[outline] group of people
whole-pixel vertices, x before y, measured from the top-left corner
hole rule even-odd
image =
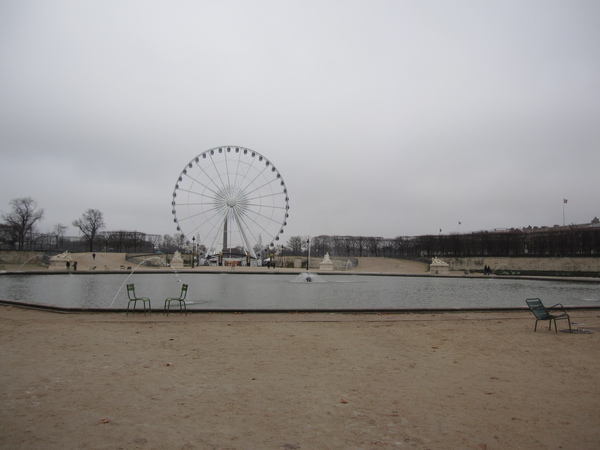
[[[487,265],[484,265],[483,274],[486,275],[491,275],[492,273],[491,267]]]
[[[72,261],[68,260],[66,262],[66,270],[69,271],[70,271],[72,266],[73,271],[77,271],[77,267],[78,263],[77,261],[70,262]],[[96,257],[96,253],[93,253],[92,256],[92,257],[95,262]]]

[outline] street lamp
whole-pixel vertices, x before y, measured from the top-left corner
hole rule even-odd
[[[308,238],[307,241],[307,273],[310,269],[310,238]]]
[[[191,268],[194,268],[195,248],[195,236],[193,236],[192,239],[193,243],[192,248],[192,255]]]

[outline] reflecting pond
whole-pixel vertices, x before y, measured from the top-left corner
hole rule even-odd
[[[122,309],[127,307],[126,283],[134,283],[138,296],[151,297],[153,309],[162,309],[166,297],[178,296],[182,283],[190,285],[186,304],[189,309],[204,310],[341,310],[500,308],[524,307],[526,298],[540,297],[548,306],[559,302],[566,306],[600,306],[600,290],[597,283],[496,278],[476,278],[342,275],[319,275],[310,283],[294,274],[276,274],[180,273],[136,273],[132,274],[78,274],[50,275],[28,274],[0,274],[0,299],[32,304],[71,308]]]

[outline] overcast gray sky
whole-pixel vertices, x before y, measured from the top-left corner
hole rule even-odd
[[[78,234],[70,224],[89,208],[102,210],[108,228],[175,234],[170,202],[176,180],[186,163],[205,150],[222,145],[239,145],[255,150],[271,160],[284,178],[290,196],[290,215],[282,242],[292,236],[328,234],[389,237],[513,227],[562,224],[564,205],[567,223],[584,223],[600,215],[600,4],[597,0],[407,1],[398,0],[208,1],[5,1],[0,2],[0,210],[7,212],[12,198],[32,196],[47,212],[39,229],[49,232],[57,222],[70,226],[68,235]]]

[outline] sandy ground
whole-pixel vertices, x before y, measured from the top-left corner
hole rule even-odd
[[[554,333],[545,326],[533,332],[534,318],[529,312],[417,314],[170,314],[61,314],[4,306],[0,308],[0,449],[350,449],[409,448],[451,449],[600,449],[600,311],[571,311],[576,327],[593,331],[589,334]]]
[[[409,314],[177,314],[125,315],[121,313],[61,314],[0,305],[0,449],[352,449],[405,448],[451,449],[600,449],[600,310],[575,310],[570,313],[576,328],[592,331],[588,334],[555,333],[542,324],[535,333],[533,316],[528,312]],[[362,258],[353,272],[417,274],[426,272],[426,264],[380,258]],[[94,266],[107,270],[129,270],[122,254],[98,254],[94,262],[90,254],[76,254],[81,272]],[[5,270],[40,271],[38,264],[9,266]],[[200,268],[209,271],[222,268]]]

